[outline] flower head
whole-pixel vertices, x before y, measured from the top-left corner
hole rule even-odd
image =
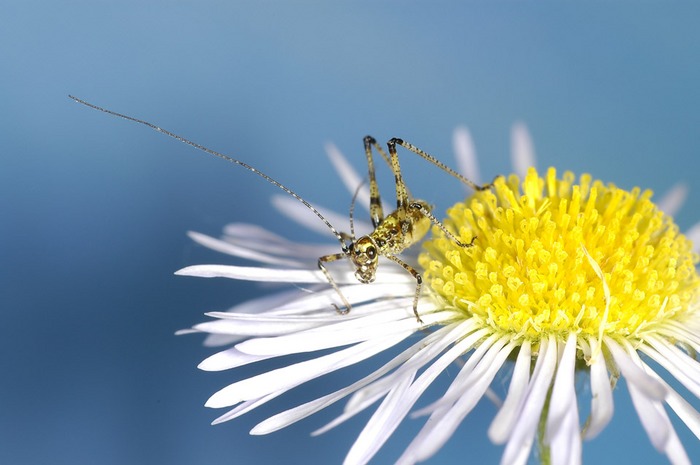
[[[273,416],[253,428],[251,434],[265,434],[278,430],[349,397],[341,416],[315,432],[320,434],[375,404],[379,404],[347,456],[346,463],[367,463],[409,413],[436,378],[448,367],[459,362],[461,367],[442,396],[412,414],[429,417],[397,462],[414,463],[429,458],[441,448],[490,387],[505,364],[514,366],[507,394],[487,433],[494,443],[505,444],[502,464],[526,463],[536,438],[544,461],[559,464],[581,463],[581,437],[592,438],[601,432],[613,415],[612,389],[618,377],[623,376],[642,423],[654,446],[674,463],[690,463],[663,407],[666,403],[700,438],[700,415],[647,364],[646,358],[654,361],[700,398],[700,366],[694,357],[700,349],[699,279],[695,266],[699,260],[691,242],[653,202],[649,191],[623,189],[568,172],[559,177],[552,167],[541,177],[533,167],[522,176],[499,178],[491,190],[477,192],[451,208],[443,224],[467,242],[475,235],[474,247],[463,248],[437,228],[418,259],[426,285],[419,306],[423,327],[413,318],[414,279],[403,270],[384,263],[372,285],[358,284],[350,271],[333,274],[353,310],[344,316],[330,309],[336,295],[315,267],[315,260],[330,251],[322,246],[298,246],[252,225],[229,225],[222,241],[194,233],[191,237],[209,247],[259,262],[253,267],[205,265],[186,268],[178,274],[303,284],[312,287],[263,296],[223,312],[209,313],[214,320],[196,325],[193,329],[210,334],[209,344],[236,344],[206,359],[199,367],[205,370],[224,370],[288,354],[307,354],[305,360],[234,382],[212,396],[206,406],[232,408],[215,422],[231,420],[308,381],[391,350],[395,354],[387,363],[343,388]],[[576,371],[589,375],[591,396],[590,416],[582,424],[574,379]],[[518,166],[531,165],[532,147],[521,125],[514,130]],[[330,152],[344,180],[353,191],[359,178],[334,150]],[[468,153],[468,142],[461,132],[460,153]]]

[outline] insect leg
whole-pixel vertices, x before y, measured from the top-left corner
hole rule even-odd
[[[318,267],[324,274],[327,280],[336,292],[340,298],[344,307],[343,309],[334,303],[332,303],[333,306],[338,313],[342,315],[346,314],[352,309],[350,304],[339,288],[324,264],[345,258],[347,257],[346,253],[337,253],[334,254],[323,256],[318,259]]]
[[[395,182],[397,202],[397,210],[404,208],[408,205],[408,197],[409,199],[408,191],[403,181],[396,149],[396,143],[401,140],[393,138],[387,144],[389,152],[392,170],[395,177]]]
[[[420,273],[411,266],[404,262],[396,256],[392,255],[386,255],[386,259],[387,258],[402,266],[403,268],[413,276],[416,281],[416,286],[413,303],[413,311],[417,320],[418,324],[424,324],[420,317],[417,309],[418,305],[418,301],[421,293],[422,283],[422,277]]]
[[[471,242],[466,243],[461,241],[451,232],[432,214],[430,210],[423,205],[417,202],[415,202],[410,204],[410,208],[413,208],[418,210],[425,216],[435,225],[441,229],[445,234],[445,235],[453,241],[459,246],[465,248],[472,247],[474,243],[478,236],[473,236],[470,241]]]
[[[372,152],[372,146],[378,147],[376,140],[370,136],[366,136],[364,139],[364,145],[367,161],[370,186],[370,213],[373,226],[375,229],[384,218],[383,209],[381,203],[380,193],[376,179],[375,171]]]
[[[391,146],[397,144],[418,155],[430,162],[447,173],[455,177],[468,186],[477,191],[487,190],[493,186],[493,180],[491,183],[483,185],[479,185],[475,183],[451,168],[447,166],[436,158],[415,146],[398,138],[394,138],[389,142],[390,152],[391,150]]]

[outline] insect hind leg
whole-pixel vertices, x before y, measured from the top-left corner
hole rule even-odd
[[[466,185],[477,191],[482,191],[491,188],[498,176],[490,183],[483,185],[477,184],[446,165],[433,156],[419,148],[399,138],[392,138],[388,144],[391,153],[393,146],[395,151],[395,145],[399,145],[423,158],[459,180]]]
[[[422,285],[422,275],[414,268],[397,257],[393,255],[386,255],[386,259],[387,258],[393,261],[403,267],[406,271],[410,273],[416,281],[416,286],[413,303],[413,311],[418,323],[422,325],[423,323],[418,312],[418,301],[420,297],[421,293]]]
[[[477,236],[472,236],[469,242],[463,242],[455,236],[456,235],[449,231],[446,226],[435,217],[430,210],[420,203],[419,202],[415,202],[411,204],[410,203],[410,207],[418,210],[425,216],[435,225],[442,230],[445,235],[459,246],[459,247],[468,248],[473,246]]]
[[[372,147],[375,147],[386,160],[386,156],[378,145],[375,139],[371,136],[366,136],[363,141],[367,160],[369,178],[370,192],[370,214],[373,226],[375,228],[383,221],[384,217],[380,194],[376,178],[375,170],[372,151]]]

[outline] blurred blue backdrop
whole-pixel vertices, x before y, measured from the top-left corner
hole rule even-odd
[[[235,373],[200,373],[195,366],[212,351],[201,346],[201,336],[174,337],[173,332],[203,320],[202,312],[223,308],[260,292],[247,284],[172,276],[175,270],[194,263],[227,263],[227,258],[193,245],[184,232],[194,230],[215,235],[230,221],[253,221],[296,239],[319,240],[271,210],[268,199],[275,189],[253,176],[136,125],[102,115],[69,101],[68,93],[150,121],[250,163],[293,188],[309,200],[346,212],[350,196],[339,187],[322,147],[333,140],[361,171],[364,167],[361,139],[368,132],[383,140],[399,135],[452,164],[451,136],[455,125],[466,124],[472,132],[485,178],[509,171],[510,127],[515,120],[525,121],[533,136],[539,165],[585,172],[628,188],[638,184],[662,193],[681,180],[692,188],[677,222],[686,229],[698,220],[700,129],[700,51],[699,7],[677,2],[558,4],[432,2],[429,7],[409,2],[92,2],[4,1],[0,32],[0,131],[2,146],[0,173],[0,304],[3,335],[0,339],[0,464],[139,464],[340,463],[368,415],[312,439],[308,433],[329,420],[337,408],[267,437],[251,437],[247,431],[263,418],[298,401],[293,394],[235,421],[214,427],[208,424],[220,413],[202,407],[208,396],[234,379]],[[616,415],[609,429],[584,447],[585,463],[667,463],[649,444],[623,386],[616,391]],[[496,409],[485,401],[431,463],[497,463],[502,449],[489,444],[485,430]],[[442,210],[462,196],[461,187],[411,157],[404,157],[404,174],[415,195],[429,199]],[[377,456],[376,464],[393,461],[421,424],[410,420]],[[691,457],[700,458],[699,441],[678,421],[676,426]],[[299,393],[306,398],[327,390],[321,382]]]

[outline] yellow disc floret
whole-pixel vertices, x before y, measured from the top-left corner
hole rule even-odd
[[[603,333],[617,336],[634,337],[669,319],[681,320],[691,309],[699,294],[700,280],[695,268],[698,258],[692,251],[692,245],[668,216],[651,201],[651,191],[626,191],[583,175],[577,182],[573,173],[567,171],[560,180],[552,167],[542,179],[532,167],[522,183],[516,175],[498,179],[492,189],[475,193],[471,198],[452,207],[444,224],[466,242],[477,235],[473,247],[462,248],[436,228],[433,239],[427,242],[419,260],[429,287],[445,301],[499,332],[512,333],[514,337],[539,339],[550,334],[564,335],[574,332],[596,336]]]

